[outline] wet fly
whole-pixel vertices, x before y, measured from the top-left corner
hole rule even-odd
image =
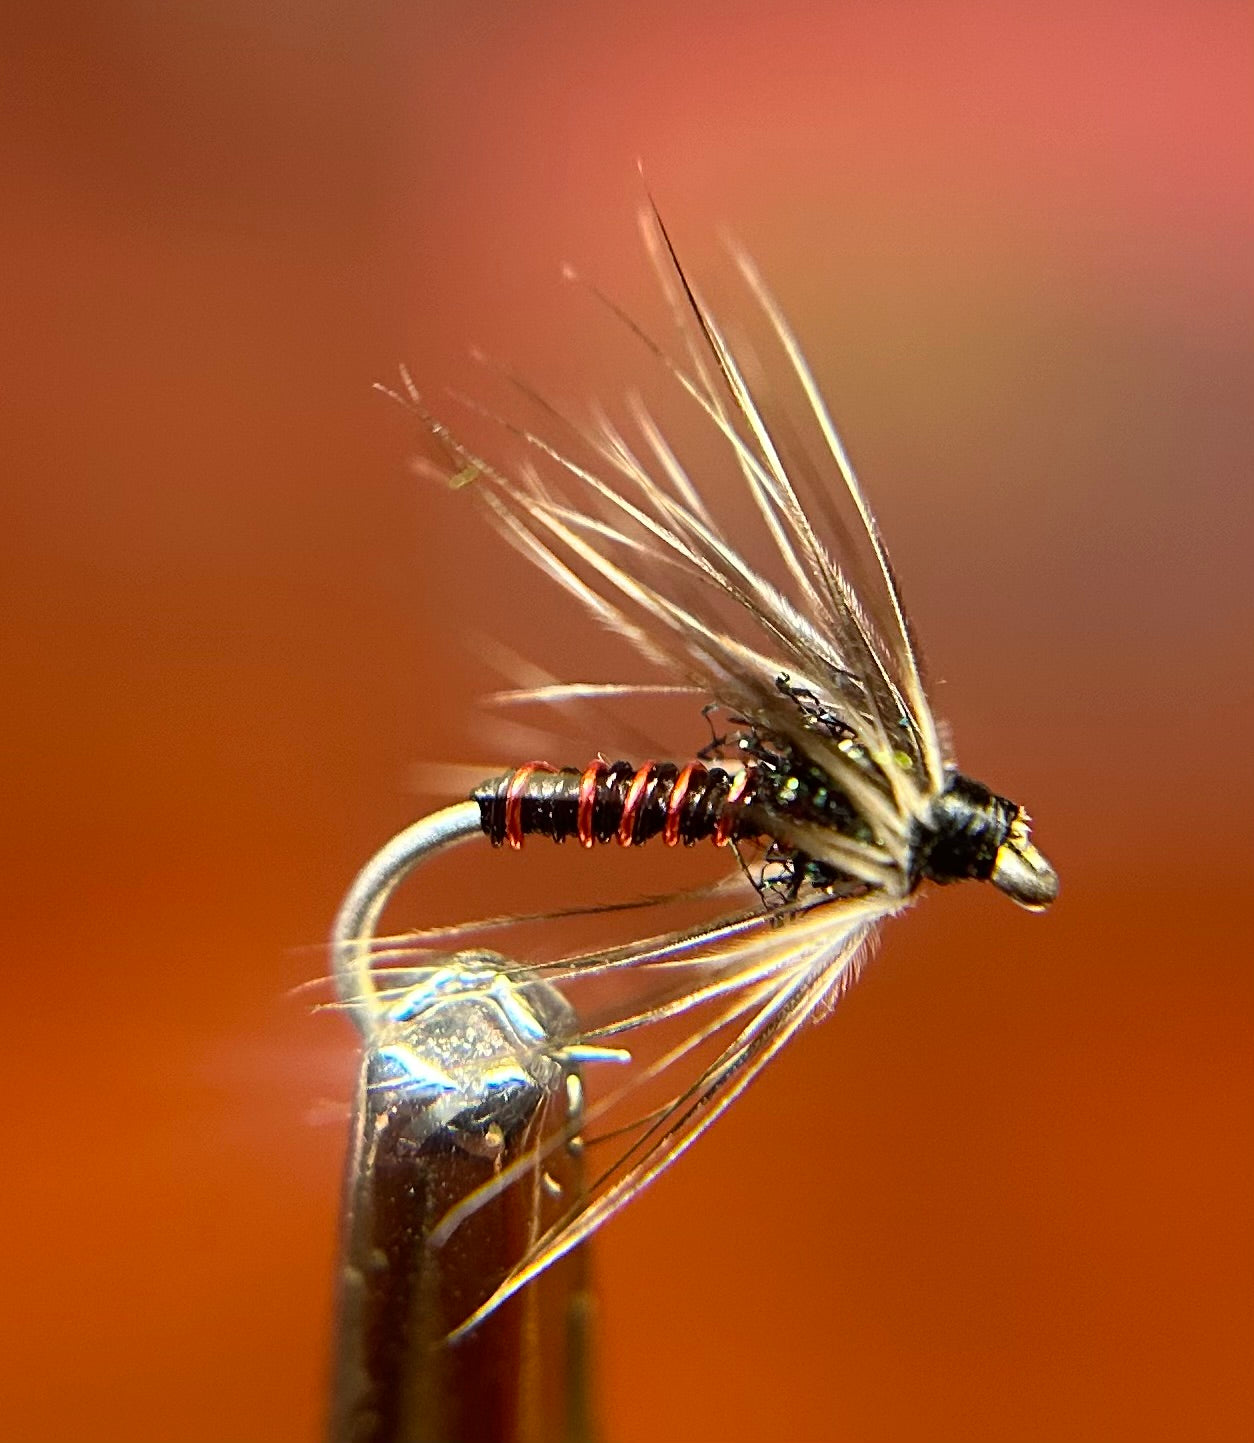
[[[439,814],[509,850],[541,837],[582,847],[721,847],[736,859],[724,914],[696,926],[648,935],[612,948],[517,966],[516,975],[561,983],[615,973],[659,979],[645,1002],[594,1020],[579,1015],[562,1055],[635,1063],[580,1120],[586,1129],[603,1113],[621,1123],[607,1130],[593,1180],[463,1326],[470,1328],[629,1201],[707,1129],[808,1019],[827,1010],[855,978],[878,923],[908,904],[924,882],[988,881],[1021,906],[1040,911],[1056,898],[1058,876],[1032,842],[1030,820],[1021,806],[956,769],[930,708],[912,630],[879,529],[798,343],[751,261],[735,255],[779,359],[781,384],[801,397],[805,436],[776,412],[775,389],[756,384],[684,271],[655,209],[646,210],[643,229],[685,351],[678,360],[598,292],[666,373],[720,447],[721,464],[692,471],[642,400],[629,397],[630,433],[602,415],[593,427],[576,426],[518,382],[560,429],[558,438],[506,421],[525,453],[517,466],[497,465],[472,451],[429,411],[405,375],[404,401],[418,412],[450,460],[444,477],[479,498],[506,539],[602,624],[624,637],[667,683],[551,683],[513,693],[512,701],[611,705],[656,691],[685,693],[723,726],[699,755],[557,763],[530,759],[481,782],[461,808]],[[754,550],[736,543],[720,518],[732,487],[747,495]],[[654,1023],[691,1018],[689,1029],[646,1064],[635,1042]],[[437,1231],[439,1243],[484,1199],[482,1194],[455,1207]],[[518,1165],[503,1170],[488,1192],[515,1181]],[[631,1097],[663,1098],[631,1116]],[[768,569],[747,558],[766,553]]]

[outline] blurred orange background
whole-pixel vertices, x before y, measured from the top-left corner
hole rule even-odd
[[[598,634],[460,505],[409,475],[413,425],[369,390],[405,359],[427,391],[475,382],[466,347],[477,341],[567,399],[616,394],[634,381],[601,316],[558,279],[568,258],[629,305],[657,315],[635,228],[638,158],[693,271],[717,266],[722,226],[746,243],[796,324],[881,516],[964,767],[1028,805],[1064,888],[1048,918],[1028,917],[985,889],[954,889],[887,927],[883,954],[837,1013],[805,1034],[711,1136],[599,1237],[601,1407],[607,1443],[641,1440],[1245,1440],[1254,1435],[1254,987],[1251,966],[1251,647],[1254,12],[1245,4],[476,4],[250,4],[33,7],[7,21],[4,409],[5,886],[9,944],[0,1068],[5,1124],[0,1438],[10,1441],[312,1440],[321,1430],[352,1030],[290,990],[326,967],[319,946],[347,882],[376,846],[432,802],[414,793],[414,764],[479,755],[467,727],[489,676],[466,636],[496,634],[561,675],[598,674]]]

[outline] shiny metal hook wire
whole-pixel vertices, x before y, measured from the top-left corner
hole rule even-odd
[[[396,835],[372,857],[355,878],[336,917],[332,933],[333,965],[336,990],[340,1001],[346,1004],[368,1047],[374,1039],[385,1011],[379,1000],[373,977],[371,948],[379,918],[398,885],[433,853],[452,847],[482,833],[479,807],[469,800],[447,807],[418,821]]]

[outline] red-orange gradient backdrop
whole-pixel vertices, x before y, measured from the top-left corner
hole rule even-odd
[[[1054,913],[1034,919],[974,887],[936,896],[888,929],[882,954],[848,1002],[806,1034],[704,1143],[598,1240],[605,1439],[1236,1443],[1254,1436],[1254,985],[1251,980],[1251,226],[1254,26],[1249,5],[1216,3],[602,4],[228,0],[196,6],[125,1],[109,6],[30,5],[6,22],[3,626],[5,971],[0,1052],[6,1171],[0,1194],[0,1439],[135,1443],[309,1440],[319,1435],[352,1032],[289,991],[325,965],[316,946],[355,867],[418,808],[413,765],[479,754],[467,723],[489,676],[466,636],[493,633],[562,674],[598,672],[599,635],[458,505],[407,474],[413,429],[368,388],[404,358],[427,389],[475,383],[465,348],[478,341],[571,401],[619,392],[647,367],[557,275],[564,259],[656,317],[634,227],[638,157],[694,269],[718,270],[720,226],[748,244],[796,323],[878,506],[964,766],[1028,804],[1065,883]],[[477,911],[468,870],[442,905]]]

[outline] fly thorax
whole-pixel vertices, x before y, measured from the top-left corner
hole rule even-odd
[[[766,810],[791,821],[834,831],[843,836],[870,844],[875,841],[871,829],[847,794],[831,776],[819,766],[795,756],[780,758],[769,768],[763,768],[759,794]]]
[[[1017,804],[994,793],[983,785],[959,773],[953,773],[943,791],[932,802],[930,824],[922,829],[914,849],[913,868],[916,877],[946,883],[966,879],[988,880],[992,875],[1000,851],[1020,810]]]

